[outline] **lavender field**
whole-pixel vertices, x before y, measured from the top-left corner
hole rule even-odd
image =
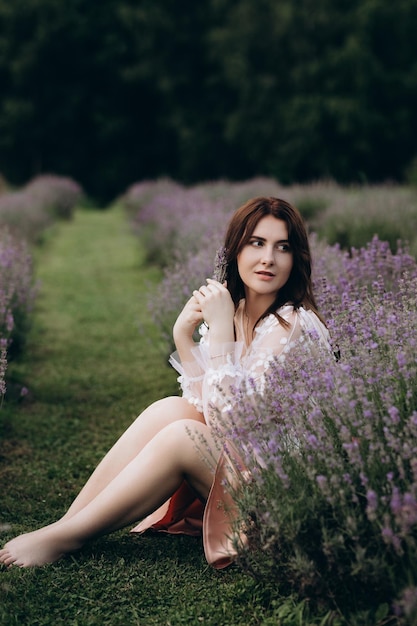
[[[172,347],[171,328],[179,310],[192,291],[213,274],[214,259],[231,212],[250,197],[275,194],[297,205],[308,223],[314,262],[313,273],[317,300],[330,331],[337,360],[309,352],[308,345],[297,346],[283,363],[277,362],[271,370],[266,393],[248,404],[243,396],[236,398],[239,408],[233,424],[227,424],[232,438],[247,442],[242,451],[253,478],[249,487],[235,494],[243,520],[247,525],[252,551],[241,550],[240,565],[274,595],[294,594],[322,612],[323,607],[349,617],[351,624],[415,624],[417,619],[417,374],[417,190],[391,186],[342,188],[332,183],[285,187],[270,179],[256,179],[234,184],[220,181],[187,188],[169,179],[132,185],[117,201],[124,209],[127,225],[138,237],[138,248],[145,251],[148,266],[156,265],[163,278],[148,291],[143,288],[138,306],[148,307],[159,335],[162,352],[167,356]],[[33,246],[42,241],[42,234],[58,219],[69,219],[83,192],[74,182],[48,178],[0,196],[0,394],[7,393],[7,359],[24,339],[36,296],[36,279],[33,268]]]
[[[255,180],[233,185],[220,182],[186,189],[168,179],[153,183],[141,183],[129,189],[123,199],[130,221],[146,249],[149,261],[162,265],[165,277],[148,304],[168,350],[172,348],[170,331],[177,312],[193,290],[212,274],[215,254],[230,213],[245,200],[256,195],[278,195],[298,205],[309,225],[313,252],[315,289],[319,305],[330,331],[337,360],[310,353],[305,346],[296,347],[284,364],[276,363],[271,372],[267,393],[248,404],[244,395],[236,398],[239,409],[234,425],[228,425],[232,439],[247,442],[242,452],[254,478],[249,488],[236,494],[243,521],[250,520],[250,552],[241,551],[241,565],[265,583],[347,611],[362,611],[372,624],[385,623],[393,615],[413,625],[417,619],[417,276],[416,250],[417,193],[411,189],[388,187],[342,189],[332,183],[282,188],[272,180]]]

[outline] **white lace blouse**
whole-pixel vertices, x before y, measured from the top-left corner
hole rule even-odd
[[[301,341],[311,336],[328,349],[330,345],[328,331],[313,311],[300,307],[296,311],[292,305],[285,305],[276,312],[290,324],[287,328],[272,314],[263,319],[255,329],[255,335],[250,345],[246,345],[244,327],[245,323],[244,300],[239,303],[234,318],[236,341],[223,345],[220,354],[211,355],[209,349],[210,331],[204,324],[200,327],[201,340],[192,350],[194,361],[181,363],[177,353],[173,353],[170,358],[170,363],[180,374],[178,380],[181,386],[183,396],[200,411],[204,414],[206,422],[210,425],[210,420],[216,412],[226,412],[232,409],[230,402],[231,397],[230,388],[237,389],[244,383],[249,382],[252,389],[262,393],[265,383],[265,374],[271,361],[276,358],[282,360],[297,340]]]

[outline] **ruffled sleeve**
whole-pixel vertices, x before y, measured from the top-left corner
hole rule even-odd
[[[235,388],[239,388],[245,377],[243,352],[244,348],[244,343],[240,341],[232,342],[224,344],[221,349],[212,356],[208,341],[203,341],[192,350],[193,355],[200,366],[205,372],[202,382],[202,401],[203,411],[207,422],[210,422],[210,417],[213,412],[213,408],[217,412],[224,412],[230,408],[231,387]]]
[[[210,354],[209,343],[209,332],[207,326],[203,324],[199,330],[201,337],[200,341],[191,351],[194,361],[181,362],[177,352],[171,354],[169,361],[173,368],[177,370],[180,375],[178,379],[184,397],[201,412],[207,417],[209,406],[219,406],[224,403],[227,392],[225,388],[226,381],[228,386],[233,382],[238,384],[242,377],[242,371],[241,362],[244,345],[241,341],[226,343],[213,355]]]
[[[182,392],[183,397],[199,411],[203,413],[202,391],[202,387],[205,371],[197,361],[181,362],[178,352],[176,351],[170,355],[169,362],[174,369],[180,374],[177,380],[179,382]]]

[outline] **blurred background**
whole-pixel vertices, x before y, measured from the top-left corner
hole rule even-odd
[[[345,184],[352,182],[406,182],[417,175],[417,4],[415,0],[253,0],[156,0],[12,0],[0,0],[0,173],[9,184],[17,186],[44,172],[74,177],[94,199],[107,203],[134,181],[167,176],[186,184],[215,179],[243,180],[255,176],[271,176],[284,184],[329,179]]]

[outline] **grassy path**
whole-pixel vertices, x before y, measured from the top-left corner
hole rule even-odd
[[[2,540],[56,519],[65,509],[101,456],[143,407],[155,399],[177,390],[175,374],[166,364],[166,357],[156,348],[157,334],[148,319],[144,298],[148,283],[158,280],[158,271],[144,265],[138,243],[128,230],[121,211],[113,209],[105,212],[77,212],[72,222],[61,225],[38,253],[37,272],[41,285],[33,324],[24,357],[10,367],[15,395],[22,385],[28,386],[29,394],[21,400],[9,401],[0,409],[0,526]],[[51,566],[34,570],[13,570],[0,573],[0,625],[118,625],[233,624],[240,625],[276,623],[263,620],[264,613],[256,599],[254,583],[234,568],[220,574],[207,568],[199,540],[183,537],[151,537],[133,538],[124,530],[109,537],[98,540],[79,553]],[[143,336],[138,331],[139,324],[146,330]]]

